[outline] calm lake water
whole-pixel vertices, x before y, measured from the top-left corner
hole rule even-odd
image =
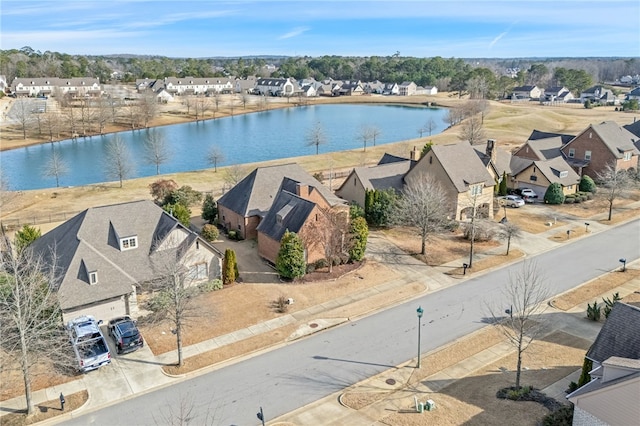
[[[440,133],[446,126],[443,119],[447,109],[392,105],[341,104],[337,105],[320,105],[279,109],[198,122],[163,126],[152,129],[162,134],[171,153],[169,162],[160,165],[160,173],[172,173],[213,168],[207,161],[207,155],[213,144],[224,154],[224,161],[218,162],[218,167],[223,166],[315,154],[316,146],[307,146],[307,134],[319,123],[326,138],[326,144],[320,145],[319,152],[323,153],[362,148],[363,143],[359,136],[364,126],[375,126],[381,131],[376,140],[376,146],[419,137],[418,129],[423,128],[431,118],[435,126],[431,134]],[[69,172],[60,177],[60,186],[79,186],[107,181],[104,163],[106,142],[114,135],[106,135],[44,144],[0,152],[0,166],[11,190],[24,190],[56,187],[55,178],[42,176],[42,172],[53,150],[57,150],[69,168]],[[148,130],[119,132],[120,137],[125,141],[131,153],[135,168],[132,178],[156,175],[156,165],[144,163],[144,141]],[[366,146],[373,146],[371,139]]]

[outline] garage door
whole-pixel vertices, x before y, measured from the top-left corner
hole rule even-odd
[[[63,314],[63,319],[65,324],[70,320],[85,315],[92,315],[97,321],[101,320],[106,323],[111,319],[119,316],[126,315],[127,313],[124,296],[110,301],[84,307],[73,311],[65,311]]]

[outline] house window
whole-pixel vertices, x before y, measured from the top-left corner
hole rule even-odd
[[[568,171],[561,171],[559,175],[560,178],[564,178],[568,177]]]
[[[632,152],[630,151],[626,151],[628,152],[624,152],[624,158],[623,156],[624,161],[630,161],[632,157]]]
[[[203,280],[207,278],[208,278],[207,268],[207,264],[205,263],[200,263],[190,267],[189,274],[191,280]]]
[[[482,184],[478,184],[474,185],[471,185],[470,188],[470,195],[473,196],[481,195],[483,186]]]
[[[585,160],[591,160],[591,151],[585,151]]]
[[[89,282],[92,286],[93,285],[98,283],[98,276],[97,272],[94,271],[89,273]]]
[[[432,164],[432,159],[434,158],[430,156],[429,159],[429,164]]]
[[[566,187],[567,190],[572,191],[573,189],[573,185],[570,185]]]
[[[120,248],[122,251],[131,249],[135,249],[137,246],[137,236],[133,236],[135,237],[129,237],[120,239]]]
[[[571,148],[568,153],[569,158],[574,158],[575,156],[575,149]]]
[[[530,181],[537,181],[537,176],[533,175],[530,176]]]

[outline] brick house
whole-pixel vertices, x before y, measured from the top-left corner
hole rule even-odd
[[[235,230],[243,239],[252,239],[257,237],[257,228],[261,221],[267,214],[277,195],[283,178],[287,177],[298,182],[314,187],[332,205],[344,203],[339,198],[296,163],[256,168],[218,200],[218,222],[228,230]]]
[[[598,173],[602,172],[607,164],[615,164],[617,170],[638,169],[638,157],[640,153],[635,145],[638,137],[613,121],[606,121],[598,124],[592,124],[560,149],[566,160],[579,175],[585,174],[595,179]]]
[[[345,204],[331,204],[316,187],[298,182],[292,179],[284,177],[271,207],[257,228],[258,254],[269,262],[275,263],[280,247],[280,242],[286,231],[297,233],[301,238],[305,247],[305,256],[307,265],[325,258],[323,235],[324,231],[334,226],[327,216],[329,214],[341,214],[344,220],[348,222],[349,207]]]

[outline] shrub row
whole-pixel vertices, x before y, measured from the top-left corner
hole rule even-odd
[[[580,191],[573,194],[566,195],[565,198],[565,204],[579,203],[584,202],[593,198],[593,194],[590,192],[586,192]]]

